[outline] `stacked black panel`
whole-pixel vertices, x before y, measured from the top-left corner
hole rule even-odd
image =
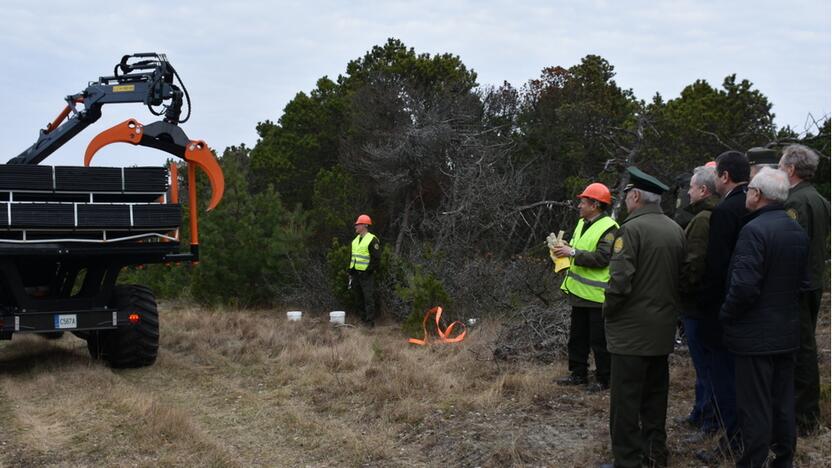
[[[133,167],[127,168],[14,165],[0,165],[0,229],[24,230],[28,229],[58,231],[97,230],[135,232],[146,232],[178,229],[181,222],[181,205],[160,203],[167,190],[167,170],[162,167]]]

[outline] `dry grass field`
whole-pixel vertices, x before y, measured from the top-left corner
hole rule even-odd
[[[146,369],[113,371],[89,358],[83,341],[69,334],[56,342],[21,334],[0,347],[0,466],[536,466],[591,466],[609,459],[608,394],[587,394],[583,389],[558,387],[552,380],[565,373],[565,364],[507,363],[490,359],[499,324],[484,322],[460,345],[411,346],[393,324],[370,330],[348,327],[335,329],[314,313],[299,323],[287,323],[281,311],[210,311],[175,303],[161,303],[162,341],[158,363]],[[691,407],[693,371],[686,354],[671,355],[671,395],[668,422],[672,466],[701,466],[692,454],[704,445],[686,446],[680,441],[690,433],[671,422]],[[828,297],[817,336],[821,347],[825,430],[798,441],[798,466],[828,466],[830,458],[829,403],[830,386]]]

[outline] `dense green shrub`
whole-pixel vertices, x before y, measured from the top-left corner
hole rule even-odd
[[[300,209],[290,210],[283,206],[279,196],[271,186],[256,194],[250,194],[245,170],[247,161],[245,154],[223,158],[226,183],[225,196],[221,205],[209,216],[205,216],[201,222],[202,260],[193,277],[192,294],[196,300],[206,303],[227,303],[244,306],[274,303],[278,301],[282,290],[297,281],[298,276],[303,274],[303,264],[298,264],[305,255],[305,244],[308,234],[307,217]]]

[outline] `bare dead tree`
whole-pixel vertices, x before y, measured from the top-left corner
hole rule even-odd
[[[730,144],[725,142],[719,135],[713,132],[708,131],[701,129],[696,129],[697,132],[712,138],[719,144],[727,151],[732,150],[736,150],[738,146],[736,142],[730,140]]]
[[[617,219],[621,211],[625,196],[624,191],[629,182],[629,173],[626,171],[627,167],[635,165],[640,152],[644,144],[645,130],[649,130],[658,133],[644,113],[637,114],[636,128],[632,129],[615,127],[610,129],[611,133],[606,138],[614,147],[611,159],[607,159],[604,170],[614,170],[618,176],[618,181],[615,188],[616,200],[612,212],[612,218]]]
[[[461,92],[434,90],[430,94],[401,80],[392,80],[385,74],[357,91],[354,100],[352,120],[357,129],[356,136],[344,143],[341,158],[343,165],[353,172],[370,181],[374,192],[387,203],[390,213],[391,224],[396,231],[395,252],[401,255],[406,238],[422,238],[424,222],[442,201],[444,188],[448,183],[448,173],[452,173],[466,158],[475,157],[482,135],[488,132],[479,126],[479,117],[482,111],[480,101],[469,92]]]
[[[831,119],[828,113],[819,119],[815,118],[811,113],[808,113],[804,125],[804,129],[794,137],[786,138],[774,138],[766,147],[779,147],[794,143],[803,144],[810,144],[814,146],[813,142],[820,141],[823,143],[819,148],[815,147],[814,150],[822,159],[830,160],[829,152],[832,141],[832,136],[824,126],[828,126],[828,121]],[[817,134],[812,133],[817,132]]]

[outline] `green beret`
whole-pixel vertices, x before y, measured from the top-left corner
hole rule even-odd
[[[635,188],[657,194],[662,194],[670,188],[667,185],[663,183],[656,178],[648,174],[633,166],[626,168],[630,176],[630,183],[625,188],[625,192],[633,188]]]

